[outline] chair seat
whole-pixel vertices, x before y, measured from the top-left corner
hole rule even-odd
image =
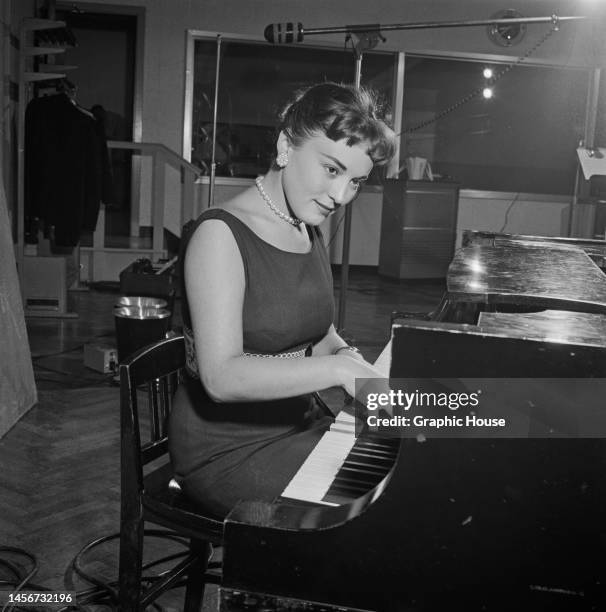
[[[197,507],[180,491],[168,486],[174,475],[171,464],[166,464],[144,477],[144,489],[142,501],[145,512],[145,518],[193,538],[199,538],[203,535],[209,541],[215,544],[221,543],[223,535],[223,520],[201,514],[200,508]]]

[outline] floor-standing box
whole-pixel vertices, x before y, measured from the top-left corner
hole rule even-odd
[[[23,271],[22,278],[25,316],[69,318],[76,318],[78,313],[68,312],[68,258],[64,256],[23,256]]]
[[[456,239],[459,187],[458,183],[450,182],[387,179],[384,184],[379,261],[379,274],[400,279],[429,278],[441,278],[446,276],[448,267],[453,257]]]

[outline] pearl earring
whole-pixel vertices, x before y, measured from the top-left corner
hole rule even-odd
[[[276,163],[280,168],[284,168],[287,166],[288,162],[288,155],[286,152],[282,152],[277,155],[276,159]]]

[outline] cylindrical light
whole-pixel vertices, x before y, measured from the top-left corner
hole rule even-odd
[[[489,99],[492,98],[493,94],[493,92],[492,88],[487,87],[483,89],[482,94],[485,99]]]
[[[490,68],[484,68],[483,73],[484,78],[489,79],[491,79],[493,76],[493,70]]]

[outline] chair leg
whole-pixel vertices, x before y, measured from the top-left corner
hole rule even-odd
[[[200,612],[204,595],[205,583],[205,573],[207,569],[211,548],[210,544],[205,541],[191,539],[190,550],[196,556],[196,560],[190,568],[187,579],[184,608],[184,612]]]
[[[122,522],[120,534],[119,573],[119,608],[121,612],[140,612],[140,601],[142,570],[143,542],[144,528],[143,520]]]

